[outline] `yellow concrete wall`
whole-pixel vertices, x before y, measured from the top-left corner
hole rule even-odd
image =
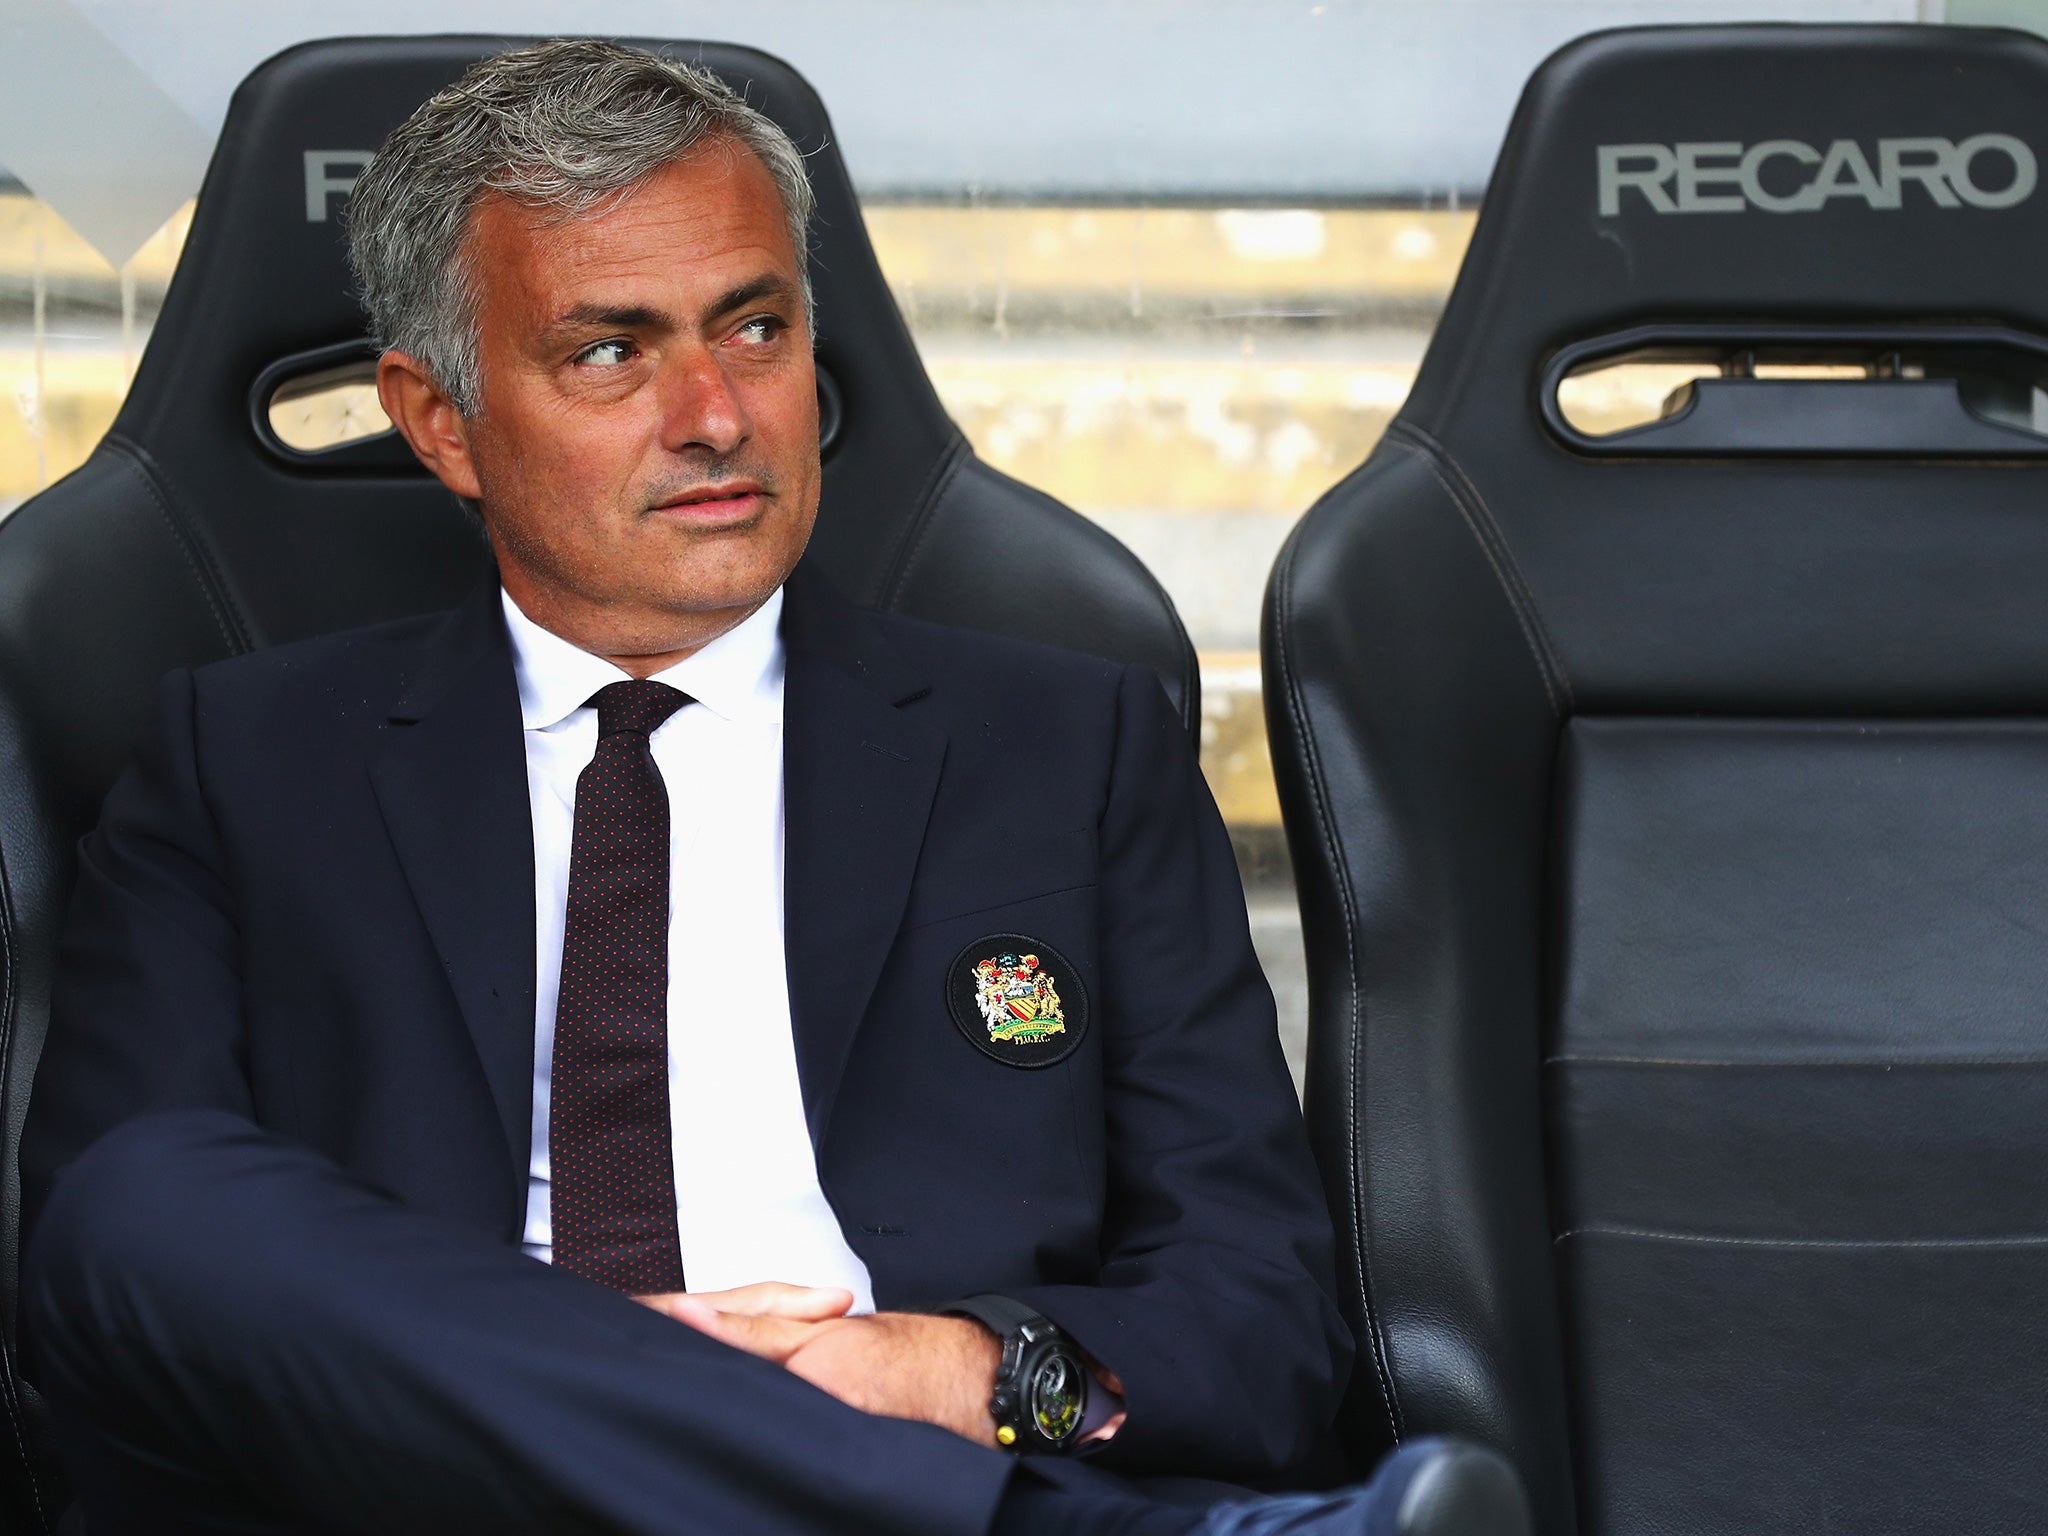
[[[111,423],[131,379],[134,365],[189,229],[192,207],[188,202],[121,272],[114,269],[41,202],[25,195],[0,196],[0,509],[9,508],[81,464]]]

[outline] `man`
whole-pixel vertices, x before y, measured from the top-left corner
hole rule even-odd
[[[1271,1477],[1310,1452],[1332,1416],[1349,1352],[1330,1300],[1330,1243],[1221,828],[1157,681],[1132,668],[851,610],[799,565],[820,500],[800,156],[774,126],[709,77],[605,43],[556,43],[483,62],[398,129],[357,186],[350,241],[383,352],[380,397],[422,462],[480,513],[502,583],[459,612],[260,653],[165,681],[157,723],[86,846],[22,1162],[33,1227],[23,1291],[29,1350],[92,1530],[519,1530],[1153,1533],[1430,1529],[1491,1512],[1515,1529],[1513,1479],[1486,1454],[1424,1441],[1395,1456],[1374,1486],[1329,1497],[1170,1503],[1111,1473]]]

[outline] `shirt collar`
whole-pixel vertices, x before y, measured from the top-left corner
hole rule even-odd
[[[780,721],[784,659],[779,624],[784,595],[779,587],[752,616],[681,661],[653,678],[681,690],[723,718]],[[602,687],[631,676],[622,669],[533,622],[501,588],[501,600],[513,649],[523,728],[547,730],[567,722]]]

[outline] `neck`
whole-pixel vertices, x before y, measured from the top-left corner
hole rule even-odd
[[[765,603],[766,598],[741,606],[697,613],[645,615],[626,613],[601,605],[558,601],[502,572],[504,589],[527,618],[579,648],[608,661],[635,679],[647,679],[681,662],[749,619]]]

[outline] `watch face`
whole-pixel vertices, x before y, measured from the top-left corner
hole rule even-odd
[[[1064,1442],[1079,1425],[1085,1408],[1086,1384],[1081,1365],[1069,1356],[1055,1352],[1045,1356],[1032,1372],[1027,1389],[1027,1405],[1036,1428],[1047,1440],[1056,1444]]]

